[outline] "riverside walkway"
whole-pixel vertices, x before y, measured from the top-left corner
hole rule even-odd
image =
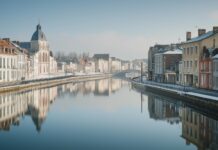
[[[141,78],[138,77],[131,80],[132,82],[140,85],[154,88],[166,91],[177,93],[179,95],[185,95],[197,97],[207,99],[218,101],[218,93],[217,91],[201,89],[188,86],[179,85],[175,84],[170,84],[154,82],[155,81],[142,80],[141,82]]]

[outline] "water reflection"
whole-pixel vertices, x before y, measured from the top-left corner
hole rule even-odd
[[[20,123],[20,117],[25,116],[31,116],[33,122],[38,132],[40,131],[44,120],[45,120],[48,112],[50,104],[52,104],[58,96],[63,96],[67,93],[74,97],[81,93],[84,95],[88,95],[93,93],[96,96],[109,96],[110,94],[115,92],[127,84],[129,83],[127,82],[116,79],[105,79],[101,80],[83,82],[66,84],[57,87],[53,87],[40,89],[36,89],[23,92],[15,93],[5,93],[0,95],[0,130],[10,131],[10,125],[18,126]]]
[[[146,92],[145,94],[148,98],[148,105],[149,117],[155,120],[158,120],[165,121],[171,124],[176,124],[181,123],[182,125],[181,137],[185,140],[187,145],[193,144],[200,150],[217,150],[218,148],[218,121],[215,119],[210,118],[198,111],[185,105],[185,104],[180,101],[178,101],[155,94],[154,93]],[[141,96],[142,101],[143,103],[143,97],[145,96]]]
[[[125,81],[117,79],[105,79],[103,80],[90,81],[66,84],[54,87],[40,89],[36,89],[23,92],[15,92],[0,94],[0,130],[2,130],[0,137],[3,141],[1,145],[9,147],[11,143],[7,143],[7,136],[28,137],[31,144],[37,147],[41,139],[45,141],[47,145],[62,148],[66,145],[70,148],[74,146],[79,148],[85,144],[89,148],[102,148],[101,142],[110,147],[111,145],[115,149],[126,149],[132,147],[129,149],[140,149],[144,148],[153,149],[187,149],[214,150],[218,150],[218,121],[209,114],[191,107],[186,103],[172,98],[160,95],[147,91],[142,91],[135,92],[136,88],[131,86],[131,84]],[[50,139],[56,137],[52,135],[59,135],[60,139],[55,143]],[[64,107],[64,112],[60,111],[61,105],[64,106],[67,104],[68,108]],[[33,131],[29,126],[29,122],[36,127]],[[68,139],[75,139],[73,143]],[[51,113],[48,116],[49,108]],[[11,129],[20,126],[15,130]],[[158,140],[158,144],[153,142]],[[26,143],[25,140],[20,142]],[[86,137],[94,137],[92,139]],[[24,146],[20,143],[20,147]],[[40,136],[33,136],[36,134]]]
[[[18,93],[9,93],[1,94],[0,97],[0,130],[4,130],[9,131],[11,125],[19,125],[20,117],[21,116],[27,115],[31,116],[32,119],[37,131],[40,131],[41,127],[42,124],[46,117],[47,111],[48,113],[50,103],[52,103],[57,95],[57,87],[50,87],[52,88],[43,89],[39,89]]]

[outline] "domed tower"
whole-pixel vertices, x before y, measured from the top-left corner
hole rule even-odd
[[[36,27],[36,31],[33,33],[30,44],[30,51],[33,55],[34,61],[34,75],[44,75],[49,74],[49,66],[50,58],[49,60],[50,54],[49,56],[50,52],[48,42],[46,39],[46,37],[41,28],[41,26],[39,23]]]
[[[36,27],[36,30],[33,34],[31,40],[31,52],[36,52],[40,50],[49,50],[49,46],[47,41],[46,38],[46,37],[41,28],[41,26],[39,23]]]

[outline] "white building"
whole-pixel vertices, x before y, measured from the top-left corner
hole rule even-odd
[[[50,61],[49,66],[50,71],[48,72],[52,75],[57,73],[57,62],[53,56],[52,52],[50,50],[50,54],[49,59],[50,59],[49,63]]]
[[[121,60],[114,57],[111,57],[111,72],[117,72],[121,71],[122,67]]]
[[[57,70],[55,65],[58,64],[54,61],[56,61],[50,54],[51,51],[50,51],[48,42],[45,35],[42,30],[40,24],[38,24],[36,28],[36,30],[33,34],[30,42],[22,42],[21,41],[20,46],[29,50],[30,55],[31,65],[32,69],[31,78],[35,78],[48,77],[49,74],[52,73],[56,73]],[[50,66],[51,65],[53,66]],[[50,72],[51,71],[53,72]]]
[[[85,66],[85,72],[87,73],[91,73],[95,72],[95,62],[94,61],[90,61],[86,63]]]
[[[18,80],[17,75],[18,70],[17,66],[18,52],[17,48],[7,40],[0,40],[0,82],[11,82],[16,81]]]
[[[95,72],[105,73],[109,73],[110,71],[109,56],[109,54],[96,54],[93,56],[95,63]]]
[[[66,65],[66,71],[69,73],[73,73],[77,72],[78,68],[78,64],[76,63],[74,63],[70,62],[70,63]]]

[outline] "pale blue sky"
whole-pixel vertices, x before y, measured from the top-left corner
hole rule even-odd
[[[204,28],[211,30],[213,25],[218,25],[218,0],[132,0],[39,0],[35,1],[25,0],[21,0],[17,1],[13,0],[1,0],[0,19],[1,17],[0,33],[0,37],[9,37],[13,40],[29,41],[40,18],[42,29],[46,35],[51,47],[52,51],[57,51],[59,50],[67,52],[71,51],[80,52],[90,52],[90,54],[99,53],[110,53],[111,55],[126,59],[130,59],[147,57],[147,51],[149,47],[156,43],[164,44],[178,41],[178,39],[184,40],[186,31],[192,31],[194,36],[196,35],[197,27]]]

